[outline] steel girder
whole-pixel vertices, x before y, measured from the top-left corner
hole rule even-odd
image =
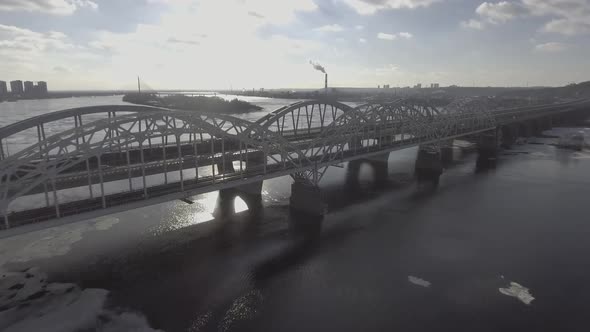
[[[57,175],[77,165],[112,151],[123,151],[144,146],[151,146],[152,142],[165,137],[178,144],[217,139],[238,142],[241,150],[250,148],[264,153],[263,166],[274,164],[283,164],[281,172],[297,171],[291,175],[296,179],[317,184],[326,170],[326,165],[338,163],[340,159],[362,158],[364,154],[390,150],[396,146],[436,142],[468,133],[496,128],[496,123],[493,110],[505,106],[490,99],[465,99],[456,101],[444,106],[423,99],[406,98],[385,102],[374,102],[353,108],[344,104],[328,101],[306,101],[296,103],[273,112],[254,123],[229,116],[187,111],[180,111],[138,106],[104,106],[59,112],[28,120],[0,129],[0,137],[5,138],[22,130],[35,127],[40,124],[82,114],[106,112],[137,112],[125,115],[107,118],[84,124],[80,123],[74,128],[49,137],[17,153],[0,160],[0,212],[6,212],[11,201],[23,195],[36,186],[54,181]]]
[[[245,149],[250,148],[262,151],[270,162],[288,164],[299,167],[303,159],[298,149],[278,134],[263,128],[248,121],[228,116],[186,111],[172,111],[165,109],[153,109],[148,112],[118,116],[89,123],[50,137],[2,160],[0,167],[0,211],[5,213],[10,202],[37,186],[55,179],[58,174],[72,167],[109,152],[148,145],[148,141],[168,137],[179,144],[184,136],[197,141],[197,134],[202,141],[219,138],[239,142]]]

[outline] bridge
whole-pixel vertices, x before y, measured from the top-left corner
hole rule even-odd
[[[250,205],[260,200],[262,181],[286,175],[293,177],[291,204],[292,210],[315,216],[323,215],[324,209],[318,184],[328,167],[347,162],[352,183],[362,162],[373,165],[378,182],[387,178],[387,160],[389,152],[419,145],[416,163],[416,180],[437,183],[443,169],[442,163],[453,139],[468,136],[477,142],[481,160],[493,161],[500,145],[509,146],[519,136],[528,136],[566,118],[583,117],[590,106],[589,100],[575,100],[549,104],[531,105],[523,101],[507,103],[493,98],[462,99],[451,102],[409,98],[388,101],[375,101],[355,107],[329,100],[302,101],[279,109],[253,122],[226,115],[129,105],[86,107],[49,113],[18,122],[0,129],[0,236],[7,236],[173,200],[180,199],[190,203],[190,196],[220,190],[220,199],[230,200],[239,195]]]

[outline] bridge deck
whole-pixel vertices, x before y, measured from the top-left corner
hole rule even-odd
[[[151,120],[150,131],[162,130],[160,136],[153,136],[137,146],[129,145],[129,141],[117,142],[119,135],[109,141],[116,144],[101,152],[99,156],[76,153],[62,155],[69,147],[57,149],[58,155],[43,154],[43,147],[38,152],[39,158],[29,160],[25,167],[15,167],[16,156],[0,160],[0,201],[5,221],[0,229],[33,224],[43,224],[50,220],[79,220],[174,199],[295,173],[305,175],[309,170],[316,178],[318,169],[345,161],[363,158],[413,146],[435,143],[491,130],[514,123],[586,109],[590,102],[584,100],[550,105],[536,105],[481,113],[470,106],[458,113],[437,114],[436,108],[429,108],[420,103],[410,105],[404,101],[346,110],[337,120],[335,112],[333,121],[343,126],[317,126],[311,119],[307,106],[311,102],[299,102],[268,115],[264,120],[275,121],[278,129],[274,131],[259,127],[264,121],[254,123],[226,116],[217,119],[210,115],[204,116],[168,110],[158,111],[142,108],[142,112],[136,116],[146,120],[145,131]],[[55,198],[57,191],[87,186],[92,196],[92,186],[129,179],[129,187],[123,192],[106,193],[103,188],[97,197],[79,197],[75,201],[59,202],[57,198],[43,207],[31,207],[22,211],[11,210],[8,205],[20,196],[52,192]],[[108,121],[99,121],[81,126],[68,132],[64,142],[77,151],[79,138],[85,138],[84,129],[91,133],[103,129],[110,134],[128,130],[117,124],[135,121],[135,116],[110,117],[110,112]],[[198,141],[179,141],[169,145],[164,137],[177,133],[186,133],[186,124],[211,131],[207,139]],[[196,176],[146,185],[145,176],[193,169]],[[0,132],[11,134],[32,126],[31,122],[25,121]],[[252,135],[245,139],[228,133],[232,126],[239,127],[241,132],[252,130]],[[38,168],[48,163],[59,170],[52,176],[38,172]],[[287,116],[292,115],[293,127],[278,127],[281,122],[277,117]],[[133,187],[132,180],[144,177],[144,185]],[[298,127],[301,113],[309,117],[300,121],[308,126]],[[198,173],[201,167],[211,167],[211,172]],[[44,116],[40,120],[58,118],[57,114]],[[75,109],[60,113],[77,116]],[[99,112],[102,108],[82,111],[88,113]],[[242,166],[231,169],[232,162],[238,162]],[[55,146],[60,146],[56,136],[52,137]],[[162,138],[157,144],[155,137]],[[125,111],[133,109],[126,106]],[[127,139],[136,137],[127,135]],[[23,187],[28,189],[21,193]]]

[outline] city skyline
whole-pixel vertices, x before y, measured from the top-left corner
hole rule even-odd
[[[187,88],[195,89],[288,88],[322,88],[324,76],[311,68],[310,61],[323,65],[329,74],[331,87],[375,87],[379,85],[404,86],[438,83],[442,86],[558,86],[587,80],[590,65],[586,59],[590,57],[590,6],[586,0],[449,1],[435,0],[291,0],[278,2],[266,0],[190,1],[150,0],[134,2],[75,0],[24,0],[17,2],[0,0],[0,55],[5,59],[0,68],[6,77],[17,77],[23,81],[43,77],[57,90],[86,89],[132,89],[137,74],[154,89]]]

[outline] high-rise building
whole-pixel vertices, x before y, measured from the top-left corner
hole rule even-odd
[[[35,90],[34,83],[31,81],[25,81],[24,84],[24,93],[28,95],[30,95],[34,94]]]
[[[6,95],[8,93],[7,84],[5,81],[0,81],[0,95]]]
[[[15,80],[10,82],[11,92],[13,94],[19,94],[17,95],[23,94],[23,82],[20,80]]]
[[[439,83],[431,83],[431,88],[439,88]]]
[[[390,85],[388,84],[386,84],[384,85],[383,86],[384,89],[389,89],[390,87]]]
[[[37,82],[36,91],[38,95],[45,95],[48,93],[47,84],[45,81],[39,81]]]

